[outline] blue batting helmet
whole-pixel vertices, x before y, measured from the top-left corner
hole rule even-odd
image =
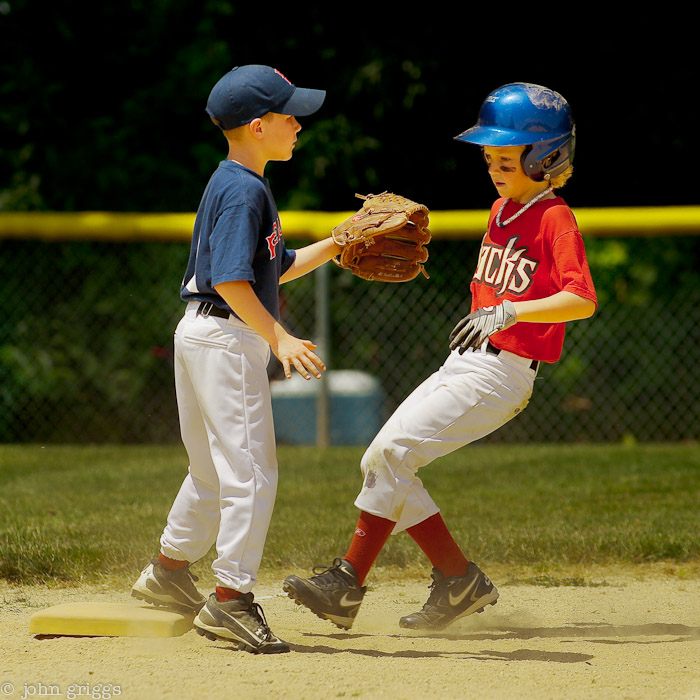
[[[572,163],[575,149],[575,126],[570,107],[564,98],[557,92],[536,84],[518,82],[505,85],[491,92],[482,104],[476,125],[456,136],[457,140],[484,146],[527,146],[522,157],[523,169],[530,178],[537,181],[557,176],[566,170]]]

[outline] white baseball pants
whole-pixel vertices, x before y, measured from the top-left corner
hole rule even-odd
[[[355,504],[360,510],[397,522],[393,532],[398,533],[419,523],[437,513],[439,509],[417,476],[418,470],[436,459],[489,434],[519,414],[526,406],[532,393],[536,372],[531,367],[531,360],[506,352],[496,356],[481,349],[460,354],[456,351],[450,353],[443,366],[414,390],[396,410],[378,433],[364,454],[361,463],[364,482]]]
[[[171,509],[161,540],[161,552],[172,559],[194,562],[204,556],[215,543],[217,556],[212,565],[217,584],[247,593],[255,584],[276,496],[278,469],[267,365],[271,354],[268,343],[245,324],[233,318],[226,319],[196,315],[197,303],[190,303],[175,332],[175,383],[182,438],[190,461],[188,472]]]

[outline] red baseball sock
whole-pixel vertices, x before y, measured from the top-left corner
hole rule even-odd
[[[352,565],[357,574],[359,585],[362,585],[371,567],[395,526],[395,522],[361,511],[350,546],[344,558]]]
[[[445,577],[465,575],[469,562],[449,532],[440,514],[438,513],[406,530],[429,559],[434,567],[440,571]]]
[[[168,557],[162,554],[159,554],[157,559],[164,569],[168,571],[174,571],[187,567],[189,562],[180,560],[176,560]]]
[[[217,598],[219,602],[224,602],[235,599],[239,598],[242,594],[234,589],[217,586],[215,590]]]

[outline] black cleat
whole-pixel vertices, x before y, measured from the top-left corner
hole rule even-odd
[[[366,591],[366,586],[359,586],[355,570],[349,562],[336,558],[331,567],[313,567],[314,575],[306,579],[292,575],[286,578],[283,584],[283,590],[298,604],[305,606],[319,617],[330,621],[341,629],[351,629]]]
[[[430,587],[430,594],[427,601],[421,610],[401,618],[398,625],[403,628],[422,630],[441,630],[457,619],[476,613],[482,612],[487,605],[495,605],[499,596],[498,590],[476,564],[470,563],[466,575],[446,578],[435,568],[432,573],[433,582]]]

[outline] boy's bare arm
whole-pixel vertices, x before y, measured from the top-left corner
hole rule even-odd
[[[245,281],[232,281],[216,285],[215,289],[241,319],[269,343],[272,351],[282,364],[286,378],[290,378],[292,365],[306,380],[310,379],[312,374],[317,378],[321,378],[321,372],[326,370],[325,364],[313,351],[317,347],[312,341],[298,338],[288,333],[283,327],[265,308],[255,294],[249,282]]]
[[[330,237],[296,250],[296,255],[295,260],[291,267],[281,276],[280,281],[282,283],[298,278],[310,272],[340,253],[340,247]]]
[[[584,298],[567,291],[563,291],[542,299],[513,302],[518,322],[545,323],[558,323],[587,318],[593,315],[596,309],[596,305],[592,300]]]

